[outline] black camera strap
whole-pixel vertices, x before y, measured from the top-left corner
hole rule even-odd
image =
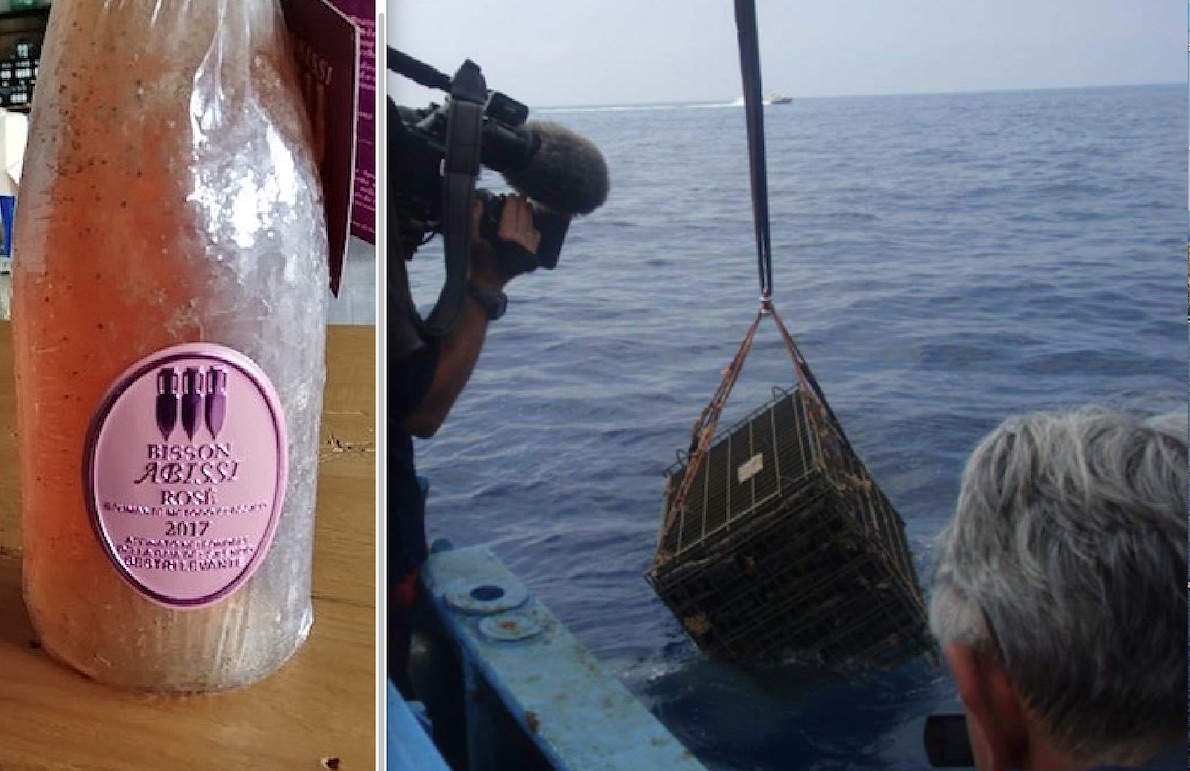
[[[487,94],[486,83],[478,66],[468,59],[459,69],[452,81],[443,169],[443,208],[442,229],[445,257],[445,279],[438,301],[425,322],[426,333],[433,336],[446,336],[457,324],[466,300],[471,240],[471,205],[480,168],[481,136]]]

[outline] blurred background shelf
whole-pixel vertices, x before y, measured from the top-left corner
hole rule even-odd
[[[34,8],[13,9],[11,3],[0,0],[0,107],[12,110],[27,112],[31,104],[50,9],[48,5]]]

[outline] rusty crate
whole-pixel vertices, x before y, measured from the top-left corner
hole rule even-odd
[[[684,508],[671,512],[674,497],[688,468],[689,457],[682,457],[667,473],[666,516],[649,582],[702,651],[717,658],[752,664],[808,663],[833,669],[890,669],[934,648],[926,630],[924,604],[906,541],[903,522],[851,448],[829,408],[796,388],[790,391],[775,389],[775,399],[716,437],[696,475]]]

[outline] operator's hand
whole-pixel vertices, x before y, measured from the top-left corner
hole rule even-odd
[[[540,234],[534,226],[531,207],[526,197],[519,195],[509,195],[505,200],[498,228],[498,235],[501,239],[515,243],[532,253],[536,254],[541,238]]]
[[[478,201],[472,204],[472,235],[473,241],[471,275],[472,280],[486,286],[501,288],[516,275],[534,267],[532,258],[540,244],[541,237],[533,223],[531,207],[527,199],[519,195],[509,195],[505,200],[497,230],[498,237],[505,243],[491,244],[479,235],[483,207]],[[514,261],[501,256],[501,250],[522,249],[529,253]]]

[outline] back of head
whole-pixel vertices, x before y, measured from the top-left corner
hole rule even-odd
[[[955,519],[940,538],[930,617],[933,631],[942,643],[959,643],[997,657],[1028,708],[1057,746],[1073,757],[1088,760],[1127,762],[1145,758],[1186,735],[1187,597],[1187,414],[1150,418],[1119,411],[1087,408],[1010,418],[979,444],[965,468]]]

